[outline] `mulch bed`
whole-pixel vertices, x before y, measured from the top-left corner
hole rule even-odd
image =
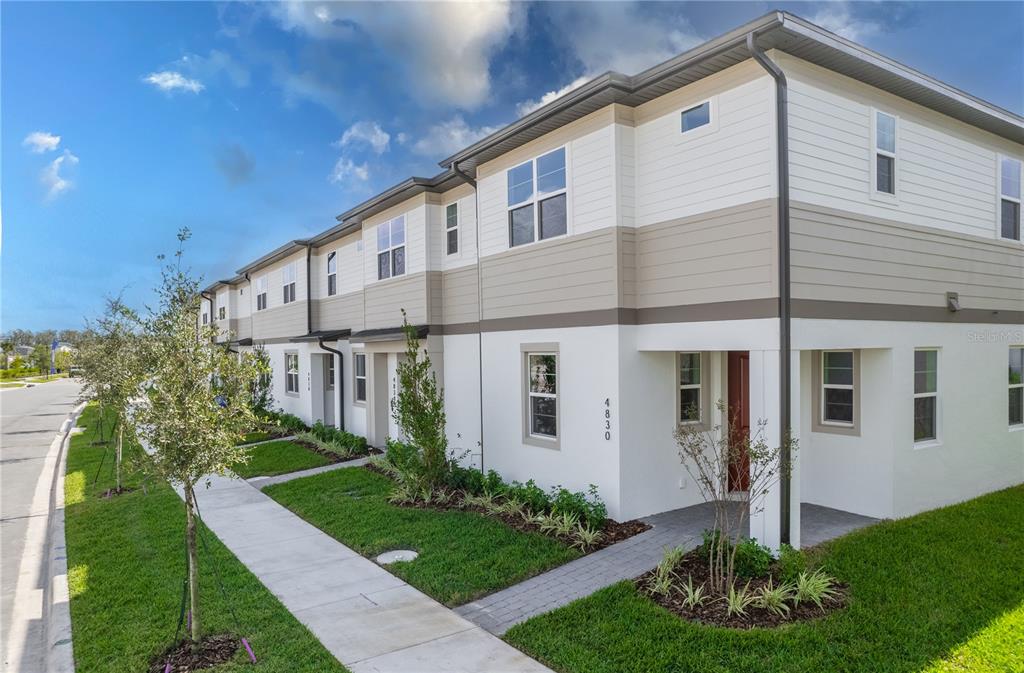
[[[123,487],[109,489],[102,494],[101,497],[107,499],[120,495],[134,491],[136,489],[129,487]]]
[[[824,601],[822,609],[809,601],[795,606],[791,602],[789,615],[781,616],[765,608],[750,606],[746,608],[746,615],[728,615],[725,599],[711,594],[700,606],[692,609],[684,605],[683,600],[685,595],[682,589],[688,578],[692,578],[694,586],[707,585],[708,576],[708,558],[698,549],[687,553],[676,567],[675,572],[678,578],[671,592],[667,595],[653,594],[647,589],[650,578],[655,574],[653,570],[635,579],[634,583],[639,591],[660,605],[686,620],[704,624],[737,629],[772,628],[787,624],[820,618],[844,607],[847,599],[847,587],[837,582],[831,586],[836,593],[831,600]],[[750,592],[755,592],[768,583],[769,576],[749,579]],[[747,578],[736,578],[739,586],[747,585]],[[781,583],[777,576],[771,576],[776,587]]]
[[[534,532],[557,539],[569,546],[575,546],[572,538],[554,535],[541,531],[539,526],[525,520],[520,516],[502,513],[493,513],[480,506],[464,504],[463,495],[460,491],[447,503],[424,503],[420,501],[400,505],[404,507],[442,511],[472,511],[501,521],[511,528],[523,532]],[[601,531],[602,536],[599,542],[582,550],[587,555],[650,529],[650,525],[638,520],[622,522],[607,519]],[[365,468],[391,478],[391,475],[372,464],[367,464]]]
[[[322,448],[315,444],[295,439],[289,440],[327,458],[332,464],[340,462],[347,461],[370,455],[380,454],[382,451],[371,447],[366,454],[343,456],[337,453]]]
[[[185,673],[206,669],[228,662],[233,658],[239,647],[239,638],[231,634],[220,634],[205,637],[200,641],[198,649],[193,653],[190,641],[186,638],[176,643],[150,662],[149,673],[165,673],[167,664],[171,664],[170,672],[175,673]]]

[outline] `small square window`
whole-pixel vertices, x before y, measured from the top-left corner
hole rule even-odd
[[[699,105],[685,110],[681,114],[681,131],[685,133],[709,124],[711,120],[710,105],[710,100]]]

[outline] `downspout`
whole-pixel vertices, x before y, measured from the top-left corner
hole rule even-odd
[[[323,337],[317,339],[320,348],[338,356],[338,366],[335,379],[335,390],[338,392],[340,412],[338,422],[340,430],[345,431],[345,423],[344,416],[345,412],[344,399],[344,357],[342,352],[330,347],[325,344]]]
[[[479,419],[480,465],[481,472],[485,472],[484,461],[484,411],[483,407],[484,397],[483,373],[482,336],[483,312],[482,277],[482,262],[480,248],[480,229],[481,225],[477,182],[458,167],[457,163],[452,163],[451,168],[454,173],[471,185],[474,191],[474,202],[476,241],[478,308],[478,367]]]
[[[311,264],[311,253],[312,247],[310,244],[306,244],[306,265],[307,299],[307,327],[306,334],[312,333],[312,307]]]
[[[752,58],[760,64],[775,81],[776,101],[778,204],[779,289],[780,345],[780,473],[780,542],[786,544],[790,542],[791,496],[791,454],[789,440],[791,433],[791,334],[789,182],[788,143],[788,119],[787,110],[788,88],[786,75],[764,52],[756,43],[756,31],[747,34],[747,46]]]
[[[254,327],[254,318],[255,308],[253,305],[253,289],[250,274],[247,270],[243,275],[248,285],[248,289],[250,289],[250,295],[249,299],[250,307],[249,314],[250,312],[250,339],[253,339]]]
[[[208,302],[210,307],[208,326],[212,326],[214,319],[214,301],[212,297],[205,291],[200,291],[200,296]],[[204,328],[208,325],[203,325]]]

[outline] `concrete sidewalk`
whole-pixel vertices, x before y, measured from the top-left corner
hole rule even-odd
[[[434,672],[495,673],[550,673],[548,669],[491,634],[463,618],[309,524],[243,480],[213,477],[210,488],[197,487],[197,497],[202,520],[223,542],[298,619],[353,673],[430,673]]]
[[[248,483],[257,488],[262,489],[272,485],[282,483],[296,479],[312,476],[335,470],[366,465],[369,461],[371,457],[365,456],[362,457],[318,467],[272,476],[262,476],[252,477],[246,480]]]

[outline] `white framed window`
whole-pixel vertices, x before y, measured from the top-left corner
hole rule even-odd
[[[223,321],[226,317],[226,307],[222,306],[218,307],[218,319]]]
[[[1008,422],[1010,427],[1024,427],[1024,346],[1014,346],[1009,349],[1008,384]]]
[[[378,280],[382,280],[392,277],[400,276],[405,274],[405,219],[402,215],[377,226]]]
[[[297,262],[292,262],[285,266],[282,270],[283,303],[286,304],[296,301],[296,288],[297,266]]]
[[[206,326],[209,322],[209,317],[207,313],[203,311],[202,316],[202,324]]]
[[[335,360],[334,355],[328,355],[326,359],[327,363],[327,385],[328,389],[333,390],[335,386]]]
[[[299,394],[299,357],[297,353],[285,353],[285,388],[287,394]]]
[[[525,373],[524,420],[524,441],[548,447],[556,448],[559,435],[558,362],[557,346],[550,344],[537,344],[527,347],[523,346]]]
[[[678,400],[678,413],[677,422],[681,424],[693,424],[702,422],[705,413],[703,397],[702,362],[702,356],[700,352],[682,352],[677,354],[678,382],[679,389]]]
[[[938,439],[939,408],[938,391],[938,349],[916,349],[914,355],[914,443],[930,442]]]
[[[356,402],[365,403],[367,398],[366,353],[353,353],[353,360],[354,390],[354,399]]]
[[[1021,241],[1022,179],[1022,161],[1009,157],[999,156],[999,192],[1000,196],[998,213],[999,219],[999,236],[1004,239]]]
[[[337,252],[329,252],[327,258],[327,296],[334,296],[337,292]]]
[[[895,198],[897,191],[897,179],[898,163],[897,158],[898,136],[898,117],[878,110],[873,110],[872,125],[872,165],[871,169],[872,183],[872,194],[884,198]]]
[[[821,355],[821,366],[820,379],[822,388],[820,397],[821,403],[820,414],[821,424],[853,427],[855,423],[855,371],[856,359],[853,350],[842,350],[840,351],[823,351]]]
[[[449,255],[457,254],[459,250],[459,207],[457,201],[447,205],[445,209],[446,245],[446,254]]]
[[[566,148],[562,147],[507,170],[507,191],[509,242],[509,248],[567,234],[567,200]]]
[[[698,129],[712,126],[712,100],[707,100],[685,109],[680,113],[681,123],[681,132],[684,134],[692,133]]]
[[[256,310],[258,311],[267,309],[267,299],[268,279],[266,275],[256,278]]]

